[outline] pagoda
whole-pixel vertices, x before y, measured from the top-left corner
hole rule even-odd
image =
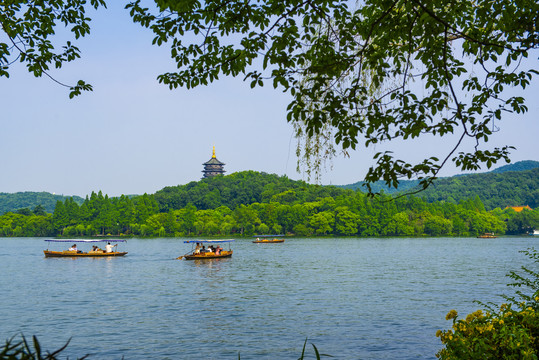
[[[226,164],[221,162],[216,158],[215,151],[215,146],[213,146],[213,151],[212,158],[208,161],[204,163],[203,162],[204,168],[202,171],[203,173],[203,178],[207,178],[216,176],[217,175],[224,175],[225,171],[223,167]]]

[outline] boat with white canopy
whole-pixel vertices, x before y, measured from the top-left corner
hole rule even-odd
[[[124,256],[128,253],[117,251],[118,243],[124,243],[128,240],[118,239],[101,239],[97,240],[89,239],[46,239],[48,249],[44,250],[45,257],[109,257]],[[60,251],[48,250],[52,243],[72,243],[68,250],[58,250]],[[82,250],[77,247],[77,243],[92,246],[87,250]]]
[[[181,260],[183,258],[186,260],[202,260],[209,259],[228,258],[232,256],[233,252],[230,246],[231,243],[235,241],[234,239],[225,239],[221,240],[187,240],[183,243],[189,243],[193,244],[192,250],[186,254],[175,259]],[[218,245],[218,244],[222,243],[228,243],[228,250],[225,250]]]

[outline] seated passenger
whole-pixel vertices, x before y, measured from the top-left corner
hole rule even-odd
[[[69,251],[78,251],[77,246],[76,244],[73,244],[72,247],[69,248]]]
[[[92,250],[89,252],[102,252],[104,251],[97,246],[95,244],[93,247],[92,245]]]

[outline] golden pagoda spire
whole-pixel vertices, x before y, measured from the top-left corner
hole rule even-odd
[[[215,151],[215,146],[213,146],[213,151],[212,158],[216,158]]]

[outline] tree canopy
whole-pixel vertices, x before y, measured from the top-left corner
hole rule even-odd
[[[10,0],[1,4],[0,9],[0,42],[0,77],[9,77],[10,66],[17,61],[24,63],[29,71],[36,77],[47,76],[57,83],[68,88],[70,98],[80,95],[82,91],[92,91],[91,85],[79,80],[75,85],[67,85],[52,77],[49,73],[50,67],[61,68],[64,63],[80,58],[80,51],[71,40],[67,40],[63,45],[58,44],[53,37],[65,27],[71,33],[75,40],[90,33],[89,23],[91,19],[86,15],[86,10],[106,5],[104,0],[85,0],[66,1],[62,0],[40,1]]]
[[[509,91],[513,88],[525,89],[538,71],[523,65],[527,57],[539,47],[539,2],[523,0],[498,0],[486,1],[464,0],[369,0],[362,2],[315,0],[267,0],[255,2],[219,0],[154,0],[148,8],[137,0],[126,5],[135,21],[154,32],[156,45],[169,44],[172,57],[178,65],[178,71],[158,75],[158,80],[171,88],[204,86],[224,76],[241,76],[254,87],[268,83],[291,94],[292,99],[288,107],[288,120],[297,128],[298,153],[316,179],[324,162],[340,151],[345,153],[360,146],[376,146],[394,140],[407,141],[428,136],[440,136],[455,142],[441,159],[431,155],[422,160],[408,162],[384,148],[375,155],[376,163],[365,176],[368,183],[381,179],[396,188],[401,178],[419,178],[423,188],[429,185],[449,160],[463,170],[475,170],[485,165],[489,168],[499,160],[510,161],[511,146],[489,148],[486,144],[507,112],[524,113],[527,109],[523,97]],[[59,0],[44,2],[10,1],[0,9],[0,24],[9,41],[0,44],[0,75],[7,76],[14,52],[37,77],[43,75],[52,63],[57,67],[78,57],[78,49],[68,42],[57,55],[50,39],[59,23],[69,27],[76,39],[90,32],[85,8],[105,6],[104,0],[73,0],[68,2]],[[90,87],[82,81],[71,89],[71,97]],[[472,148],[462,148],[468,141]]]
[[[507,94],[504,90],[513,87],[525,88],[538,71],[517,66],[539,45],[538,21],[539,6],[538,2],[513,0],[475,1],[370,0],[363,2],[312,0],[304,1],[290,0],[247,2],[217,0],[201,1],[157,0],[158,12],[143,8],[138,0],[129,5],[134,21],[153,30],[156,44],[170,43],[171,53],[180,70],[158,76],[159,81],[173,88],[180,86],[193,87],[213,82],[223,75],[242,76],[254,86],[262,86],[267,79],[276,87],[289,91],[293,98],[288,107],[288,120],[296,125],[297,135],[305,141],[298,149],[315,172],[325,158],[335,153],[334,143],[344,151],[355,148],[362,142],[367,146],[397,139],[412,139],[429,134],[442,137],[455,132],[459,136],[446,158],[429,157],[413,165],[396,157],[388,150],[375,154],[377,162],[366,175],[367,182],[383,179],[388,185],[397,187],[399,178],[419,177],[424,188],[428,186],[449,159],[463,170],[477,169],[484,163],[488,168],[502,158],[509,162],[510,146],[489,149],[484,146],[504,112],[527,112],[523,97]],[[473,140],[473,150],[456,153],[465,139]],[[422,85],[412,85],[418,79]]]

